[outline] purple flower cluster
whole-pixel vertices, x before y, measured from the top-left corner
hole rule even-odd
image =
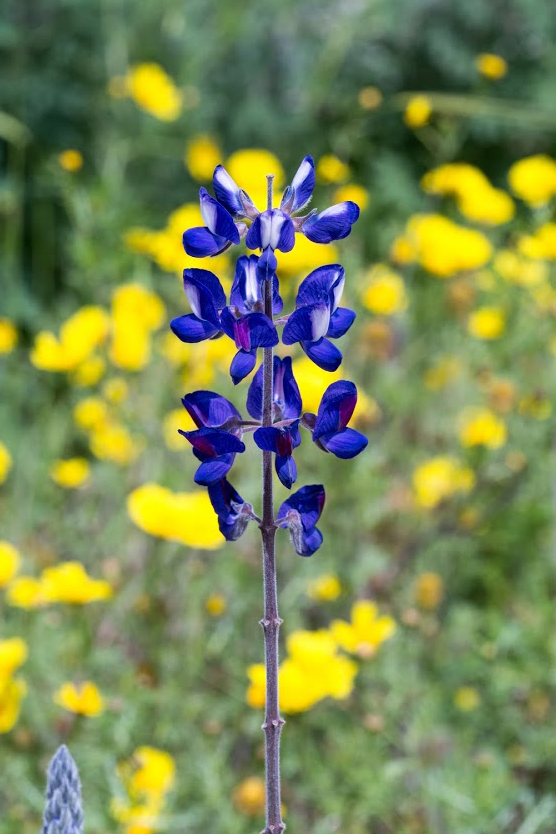
[[[341,365],[342,353],[330,340],[343,337],[355,319],[354,311],[340,306],[345,279],[344,269],[337,263],[316,268],[300,283],[294,311],[284,316],[277,275],[276,251],[287,252],[294,248],[296,232],[316,243],[326,243],[346,237],[359,216],[359,207],[349,200],[318,213],[314,210],[299,216],[311,199],[315,182],[314,160],[307,155],[284,193],[279,207],[259,211],[245,191],[239,188],[221,164],[215,170],[213,180],[215,199],[202,187],[200,191],[201,214],[205,225],[183,232],[184,250],[193,257],[215,256],[245,238],[246,248],[260,252],[238,257],[229,302],[218,278],[209,270],[190,268],[183,272],[184,289],[192,312],[172,319],[171,329],[180,340],[190,343],[226,336],[234,341],[237,350],[229,370],[235,385],[255,369],[258,348],[272,348],[280,343],[277,327],[283,325],[282,342],[285,346],[297,343],[317,366],[331,372]],[[181,401],[198,428],[180,432],[190,442],[199,465],[193,480],[206,487],[223,535],[229,540],[238,539],[251,519],[259,521],[250,503],[245,502],[226,478],[237,454],[245,452],[244,433],[251,432],[258,448],[274,454],[276,474],[289,490],[298,478],[293,452],[301,443],[300,426],[310,432],[317,448],[343,459],[353,458],[367,446],[367,438],[347,425],[357,402],[357,389],[351,381],[336,381],[326,388],[316,415],[302,411],[302,398],[292,370],[291,357],[273,359],[272,425],[263,425],[263,364],[254,374],[247,394],[246,409],[252,420],[244,420],[234,405],[221,395],[206,390],[186,394]],[[324,505],[325,493],[322,485],[303,486],[281,505],[274,524],[289,529],[297,554],[311,556],[322,544],[322,535],[316,526]],[[272,315],[265,314],[264,295],[268,280],[272,282]]]

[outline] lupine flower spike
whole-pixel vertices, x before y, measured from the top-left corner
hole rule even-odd
[[[63,745],[58,748],[49,765],[47,775],[46,800],[41,834],[83,834],[83,815],[81,793],[81,786],[77,767],[67,747]]]
[[[353,458],[367,446],[367,438],[348,426],[357,398],[356,386],[348,381],[333,382],[324,393],[317,414],[303,412],[301,395],[293,373],[291,357],[273,357],[273,349],[280,341],[278,327],[283,326],[282,341],[285,346],[298,343],[312,361],[326,371],[335,371],[343,361],[341,352],[332,341],[341,338],[353,324],[355,312],[339,306],[345,282],[344,268],[338,264],[323,265],[304,278],[297,293],[295,310],[285,315],[279,289],[277,252],[291,252],[298,232],[317,244],[345,238],[360,215],[358,206],[351,201],[301,215],[311,200],[316,180],[312,156],[305,156],[277,208],[273,206],[272,175],[268,175],[268,200],[262,211],[219,164],[213,175],[214,198],[202,187],[199,193],[204,226],[184,231],[183,244],[188,255],[201,258],[218,254],[244,239],[248,250],[258,250],[258,254],[241,254],[237,260],[229,302],[218,277],[204,268],[183,270],[184,291],[191,311],[172,320],[171,329],[180,340],[190,343],[227,336],[238,348],[229,370],[234,385],[251,374],[256,365],[260,348],[264,358],[251,380],[245,404],[250,419],[245,419],[234,405],[216,392],[201,390],[187,393],[181,401],[197,428],[181,432],[193,446],[193,454],[200,463],[194,477],[196,483],[206,487],[223,536],[232,542],[244,533],[250,521],[257,521],[262,535],[265,606],[261,624],[264,628],[267,687],[267,698],[264,724],[266,755],[266,827],[263,834],[280,834],[284,826],[281,816],[279,756],[280,733],[283,724],[278,705],[278,632],[281,620],[278,614],[274,550],[276,529],[288,529],[295,552],[304,558],[313,555],[323,543],[323,535],[316,526],[325,504],[325,492],[322,484],[304,485],[282,503],[275,519],[273,507],[273,464],[280,481],[289,491],[298,478],[293,452],[301,443],[300,427],[309,431],[317,448],[343,459]],[[227,479],[237,454],[246,451],[243,436],[250,433],[263,458],[262,511],[260,518]]]

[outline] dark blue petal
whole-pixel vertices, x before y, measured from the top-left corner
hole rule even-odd
[[[280,439],[280,432],[279,428],[271,427],[260,427],[254,433],[253,437],[257,446],[262,450],[276,453],[278,448],[278,443]]]
[[[272,311],[274,315],[278,314],[282,311],[283,307],[283,301],[279,294],[279,283],[278,279],[275,274],[273,278],[272,291]]]
[[[338,348],[325,338],[323,338],[316,342],[312,342],[304,341],[300,343],[302,348],[310,359],[317,365],[324,370],[332,372],[338,368],[342,361],[342,354]]]
[[[213,175],[213,186],[216,197],[219,203],[223,205],[232,216],[242,217],[244,214],[243,207],[240,198],[240,189],[222,165],[217,165]]]
[[[195,447],[193,448],[203,455],[211,457],[216,457],[229,452],[237,453],[245,451],[245,445],[238,437],[226,431],[207,427],[203,427],[196,430],[190,431],[177,430]]]
[[[223,425],[228,421],[234,418],[241,420],[241,415],[234,405],[224,397],[216,393],[209,391],[201,390],[186,394],[182,399],[182,403],[187,411],[198,427],[218,427]]]
[[[295,228],[291,219],[285,214],[281,213],[283,216],[283,221],[281,226],[277,244],[274,248],[286,253],[293,249],[295,242]]]
[[[254,376],[248,390],[246,404],[247,411],[254,420],[262,420],[262,402],[263,398],[262,394],[263,382],[263,364],[261,363]],[[275,356],[274,359],[274,367],[276,367],[276,362],[281,360]]]
[[[297,478],[297,468],[293,457],[276,455],[275,462],[275,470],[281,482],[287,489],[291,489]]]
[[[321,436],[332,432],[336,432],[346,427],[353,413],[357,400],[357,389],[353,382],[343,380],[332,383],[326,390],[321,400],[313,433],[313,439],[317,441]]]
[[[344,335],[348,331],[356,317],[356,313],[348,308],[337,308],[330,318],[330,324],[326,335],[331,338],[338,338]]]
[[[244,255],[237,259],[234,279],[230,297],[230,306],[237,307],[240,312],[245,314],[251,311],[257,303],[262,301],[261,288],[261,280],[257,270],[258,258],[256,255],[246,256]]]
[[[225,478],[208,486],[208,493],[212,506],[218,517],[219,529],[227,540],[235,541],[242,535],[252,517],[252,508],[250,504],[246,503],[229,482]]]
[[[259,258],[257,267],[259,276],[263,280],[269,280],[274,274],[277,268],[277,260],[273,249],[268,245],[263,251]]]
[[[329,302],[332,309],[337,308],[341,295],[345,279],[345,272],[343,267],[337,263],[320,267],[311,272],[302,282],[299,287],[296,298],[297,306],[320,303],[325,299]]]
[[[224,307],[220,315],[220,321],[221,327],[225,334],[235,341],[235,324],[237,320],[231,311],[230,307]]]
[[[230,375],[235,386],[236,385],[251,373],[256,363],[256,348],[249,351],[239,350],[234,357],[230,366]]]
[[[364,450],[368,444],[368,439],[362,434],[350,428],[345,428],[338,432],[324,435],[320,437],[320,443],[330,452],[342,459],[350,459],[354,457]]]
[[[194,227],[184,232],[183,237],[183,245],[187,254],[193,257],[204,258],[202,257],[214,256],[225,250],[229,244],[229,240],[225,237],[214,234],[206,227]]]
[[[283,330],[282,340],[284,344],[288,345],[298,342],[315,342],[324,337],[328,330],[330,322],[330,308],[324,300],[322,303],[302,306],[295,310],[290,316]]]
[[[279,419],[292,419],[300,416],[302,409],[302,401],[299,388],[293,374],[291,357],[286,357],[281,360],[275,356],[274,369],[274,401],[281,414]],[[262,400],[262,377],[261,379],[261,402]]]
[[[220,281],[215,274],[208,270],[195,268],[191,268],[183,270],[183,276],[184,288],[187,294],[186,285],[191,285],[205,290],[211,297],[217,309],[222,309],[226,304],[226,295]]]
[[[322,544],[323,540],[322,534],[318,528],[315,527],[304,533],[301,538],[301,546],[297,551],[298,555],[308,557],[314,554]]]
[[[171,331],[182,341],[188,343],[196,343],[212,337],[218,333],[220,329],[213,326],[210,322],[199,319],[194,315],[188,314],[173,319],[170,324]]]
[[[236,343],[238,347],[244,347],[244,349],[250,349],[254,347],[272,347],[278,344],[279,340],[275,325],[264,313],[255,312],[242,317],[236,326]],[[249,333],[249,348],[242,345],[245,338],[243,330]],[[237,344],[237,332],[241,330],[240,340],[240,344]]]
[[[313,242],[326,244],[347,237],[351,231],[351,226],[359,218],[359,208],[353,201],[346,201],[329,208],[319,214],[311,216],[306,220],[301,229],[302,233]]]
[[[235,458],[235,454],[231,453],[208,459],[201,464],[196,471],[194,478],[195,483],[204,486],[208,486],[224,478],[232,466]]]
[[[315,173],[313,157],[309,155],[304,158],[297,171],[292,181],[291,185],[294,190],[294,201],[289,213],[294,213],[304,208],[311,199],[315,184]]]
[[[254,220],[245,238],[247,248],[252,249],[258,249],[262,248],[261,243],[261,220],[259,215]]]
[[[299,489],[292,495],[281,505],[277,515],[277,522],[284,520],[290,510],[296,510],[299,514],[304,527],[307,530],[313,528],[319,520],[325,503],[325,491],[323,485],[308,485]],[[282,528],[288,525],[285,523],[281,523]]]
[[[213,234],[231,242],[235,244],[239,244],[240,240],[239,232],[230,213],[218,201],[211,197],[205,188],[201,187],[199,192],[201,212],[203,220],[206,226]]]

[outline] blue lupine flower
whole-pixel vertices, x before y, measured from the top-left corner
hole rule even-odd
[[[245,218],[255,219],[259,212],[251,199],[243,189],[239,188],[232,178],[222,165],[217,165],[213,175],[213,186],[216,198],[221,205],[237,220],[241,220]]]
[[[345,381],[338,381],[331,384],[324,393],[316,417],[309,415],[303,415],[304,423],[312,428],[314,440],[318,447],[343,459],[350,459],[359,454],[368,445],[368,440],[362,433],[346,427],[353,413],[357,400],[357,389],[353,382]]]
[[[219,528],[226,540],[235,541],[243,534],[250,520],[258,520],[253,511],[252,505],[244,501],[227,479],[224,478],[208,486],[208,493],[212,506],[218,517]]]
[[[192,228],[184,232],[183,237],[184,249],[188,255],[199,258],[218,255],[224,251],[232,244],[240,244],[240,232],[229,211],[209,194],[205,187],[201,187],[199,192],[201,213],[205,226]]]
[[[298,386],[293,374],[291,357],[280,358],[274,355],[273,360],[273,411],[272,418],[273,422],[300,417],[302,409],[302,401]],[[254,376],[248,391],[246,406],[249,414],[256,420],[262,420],[263,392],[263,365],[261,365]]]
[[[258,269],[259,258],[255,255],[239,257],[236,264],[235,274],[230,297],[230,306],[236,308],[240,313],[244,314],[254,311],[264,312],[263,279]],[[273,295],[272,314],[279,314],[283,307],[283,302],[279,294],[279,286],[277,276],[273,274]]]
[[[254,441],[261,450],[275,453],[275,468],[278,476],[283,485],[290,489],[297,478],[297,470],[295,462],[292,456],[293,449],[300,445],[301,440],[299,429],[299,420],[295,420],[289,425],[279,427],[275,426],[258,428],[254,433]]]
[[[308,275],[300,285],[296,298],[296,309],[289,317],[283,331],[282,342],[287,345],[299,342],[302,348],[313,362],[326,371],[336,371],[342,360],[342,353],[325,337],[338,338],[347,332],[356,317],[355,312],[347,308],[338,307],[341,298],[345,281],[344,269],[338,263],[318,268]]]
[[[253,312],[243,315],[235,316],[231,307],[225,307],[220,316],[220,320],[223,331],[234,340],[238,351],[231,363],[230,372],[234,384],[238,383],[252,371],[256,363],[256,352],[258,347],[273,347],[280,341],[274,324],[271,319],[261,312]]]
[[[277,523],[283,528],[289,528],[293,546],[298,554],[302,556],[310,556],[321,546],[323,539],[321,532],[315,526],[321,515],[325,500],[325,491],[323,485],[309,485],[301,488],[289,497],[281,506],[277,515]]]
[[[67,747],[63,745],[58,748],[49,765],[47,777],[46,800],[41,834],[83,834],[83,816],[80,779],[76,765]]]
[[[287,186],[283,194],[281,202],[280,209],[291,216],[304,208],[310,202],[314,188],[315,182],[315,170],[313,157],[309,155],[304,158],[297,171],[292,181],[291,185]]]
[[[206,427],[202,427],[193,431],[177,430],[193,445],[193,453],[201,463],[195,474],[194,480],[197,484],[207,486],[225,477],[234,462],[236,453],[245,451],[245,445],[238,437],[224,430]]]
[[[184,290],[192,310],[192,314],[183,315],[172,320],[170,326],[175,335],[184,342],[193,343],[218,336],[222,331],[219,312],[226,306],[226,296],[219,280],[212,272],[202,269],[192,268],[184,270],[183,275]]]
[[[202,427],[223,429],[229,431],[237,427],[241,419],[241,414],[231,402],[217,393],[205,390],[199,390],[185,395],[182,399],[182,403],[198,428]]]
[[[246,244],[249,249],[261,249],[262,253],[258,262],[258,269],[261,276],[268,279],[272,277],[277,267],[277,261],[274,251],[288,252],[293,249],[295,241],[295,228],[290,216],[280,209],[271,209],[258,214],[247,233]]]
[[[320,213],[315,214],[311,213],[304,221],[298,230],[315,243],[327,244],[333,241],[345,238],[350,234],[352,225],[359,219],[360,210],[356,203],[348,200],[332,206]]]

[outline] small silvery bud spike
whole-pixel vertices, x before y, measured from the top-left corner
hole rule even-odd
[[[47,776],[46,799],[41,834],[83,834],[83,815],[81,793],[81,786],[77,767],[66,745],[61,745],[51,760],[48,769]]]

